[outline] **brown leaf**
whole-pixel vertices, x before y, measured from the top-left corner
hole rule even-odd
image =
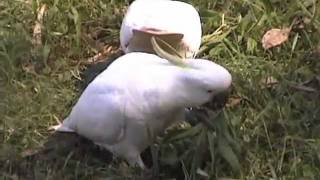
[[[226,106],[227,107],[233,108],[234,107],[240,105],[240,104],[242,100],[243,99],[239,96],[234,96],[229,98],[227,103]]]
[[[285,28],[281,29],[272,29],[266,32],[263,37],[262,40],[262,45],[264,49],[268,49],[279,45],[283,43],[288,40],[288,37],[291,30],[291,28]]]
[[[111,55],[119,52],[120,51],[121,51],[119,47],[117,46],[109,45],[105,45],[100,52],[95,55],[94,56],[89,58],[87,61],[89,64],[93,64],[104,61],[106,59]]]
[[[271,76],[268,76],[268,77],[261,79],[260,84],[265,87],[269,88],[274,86],[278,84],[279,84],[278,80],[275,78]]]
[[[37,154],[38,152],[39,154],[39,149],[27,149],[21,152],[21,157],[26,158],[24,157],[29,157]]]

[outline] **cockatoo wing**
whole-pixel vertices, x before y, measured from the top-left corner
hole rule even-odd
[[[79,134],[98,143],[113,144],[120,140],[123,135],[125,126],[126,126],[125,119],[125,102],[123,99],[123,91],[115,87],[102,85],[98,83],[92,82],[83,93],[76,104],[73,108],[70,114],[65,120],[62,125],[57,131],[64,131],[73,130]]]
[[[170,66],[167,61],[151,54],[143,53],[130,53],[119,58],[114,62],[91,82],[80,97],[69,115],[57,131],[67,131],[72,130],[85,137],[92,140],[97,143],[111,145],[120,141],[123,136],[128,121],[134,121],[134,123],[145,124],[148,119],[157,119],[156,114],[167,110],[171,110],[170,104],[175,104],[175,102],[170,101],[171,87],[174,83],[173,82],[177,68]]]

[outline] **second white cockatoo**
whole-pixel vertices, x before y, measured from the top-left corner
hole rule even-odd
[[[179,62],[172,56],[166,54],[163,51],[155,50],[159,56],[153,54],[138,52],[132,52],[118,58],[105,70],[94,79],[87,87],[82,94],[69,115],[57,129],[57,131],[68,132],[74,132],[89,139],[119,156],[126,159],[132,165],[137,165],[144,169],[145,166],[139,154],[153,143],[155,137],[162,134],[166,128],[179,120],[184,120],[185,107],[195,107],[203,104],[207,102],[215,95],[228,89],[232,80],[230,73],[223,67],[213,62],[203,59],[189,59]],[[159,47],[155,40],[152,38],[155,49]]]
[[[177,52],[184,57],[190,58],[194,57],[200,48],[202,31],[200,17],[198,11],[191,5],[184,2],[167,0],[135,0],[129,7],[123,20],[120,32],[120,41],[122,50],[126,53],[133,52],[143,52],[154,53],[150,40],[153,35],[165,41],[178,51]]]

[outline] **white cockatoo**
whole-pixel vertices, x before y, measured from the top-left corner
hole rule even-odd
[[[203,59],[190,59],[179,62],[165,52],[159,50],[155,50],[159,56],[153,54],[138,52],[129,53],[120,57],[116,60],[105,70],[94,79],[87,87],[82,94],[69,115],[60,126],[58,126],[57,131],[68,132],[74,132],[87,138],[117,155],[124,158],[132,165],[138,165],[144,170],[145,166],[139,154],[153,143],[155,137],[162,134],[167,127],[179,120],[184,120],[185,107],[193,107],[201,105],[207,102],[216,94],[229,88],[232,80],[230,73],[223,67],[213,62]],[[155,40],[153,42],[155,49],[159,47]]]
[[[190,58],[194,57],[200,48],[202,31],[200,17],[198,11],[191,5],[184,2],[167,0],[135,0],[129,7],[124,17],[120,31],[120,41],[122,50],[126,53],[133,52],[145,52],[154,53],[150,40],[151,36],[156,36],[167,42],[174,48],[184,57]]]

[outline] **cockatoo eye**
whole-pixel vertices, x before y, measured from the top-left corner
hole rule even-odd
[[[207,90],[207,94],[208,92],[209,94],[213,93],[213,90]]]

